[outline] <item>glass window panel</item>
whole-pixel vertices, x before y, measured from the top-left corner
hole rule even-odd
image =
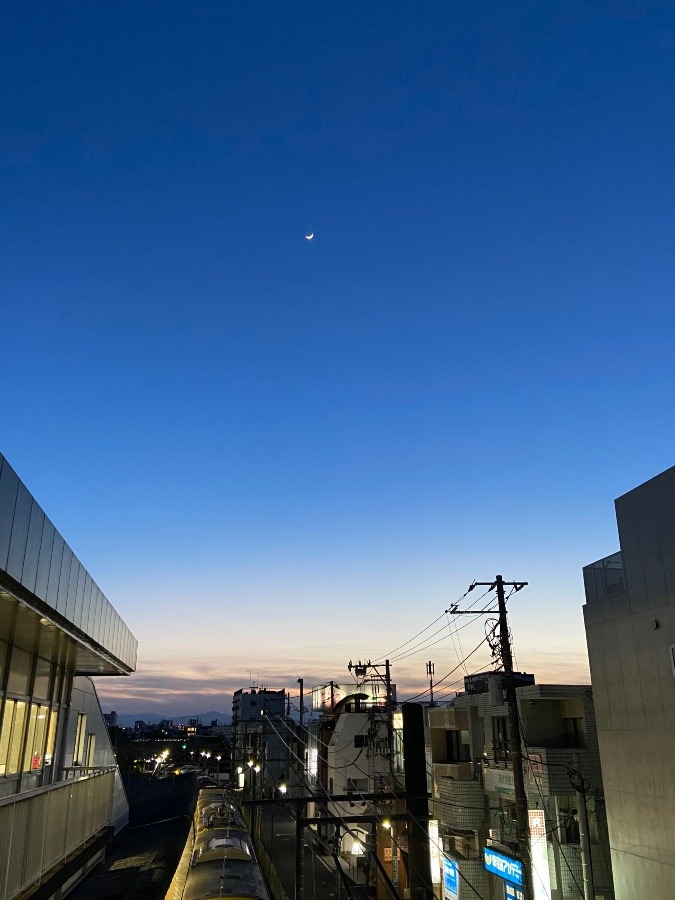
[[[10,666],[8,675],[7,688],[7,693],[27,695],[29,692],[29,686],[31,670],[31,655],[18,647],[14,646],[11,651]]]
[[[2,721],[0,725],[0,775],[6,774],[7,760],[9,750],[14,711],[15,701],[11,700],[7,700],[4,705],[4,709]]]
[[[21,579],[21,583],[31,591],[35,590],[38,566],[44,521],[44,513],[37,503],[33,501],[32,506],[23,569]]]
[[[50,567],[46,600],[55,610],[57,607],[57,602],[61,568],[64,551],[64,542],[62,537],[55,531]]]
[[[0,473],[0,568],[6,569],[16,499],[19,482],[18,477],[6,460],[1,458],[2,466]]]
[[[10,741],[6,773],[9,774],[18,774],[26,719],[27,703],[20,701],[16,701],[14,710],[13,723]]]
[[[76,737],[73,764],[82,766],[84,763],[84,759],[86,732],[87,715],[82,713],[78,714]]]
[[[20,582],[22,577],[24,561],[32,503],[32,498],[23,485],[19,484],[16,501],[9,548],[7,571],[13,578]]]
[[[55,534],[55,530],[49,519],[45,516],[42,534],[35,589],[36,595],[45,601],[47,597],[47,591]]]
[[[37,661],[33,694],[36,698],[49,700],[50,678],[52,670],[51,662],[38,656]]]
[[[32,766],[31,761],[32,748],[36,730],[37,718],[39,707],[33,703],[29,709],[27,735],[25,745],[23,764],[23,771],[31,771]]]
[[[24,760],[24,772],[35,772],[40,770],[44,763],[44,745],[49,712],[49,708],[41,705],[33,705],[30,711],[28,732]]]
[[[47,740],[45,750],[45,765],[52,765],[57,730],[58,716],[58,710],[52,709],[49,719],[49,727],[47,735]]]
[[[96,736],[94,733],[90,733],[87,738],[86,761],[86,766],[89,768],[93,768],[95,764],[95,750]]]

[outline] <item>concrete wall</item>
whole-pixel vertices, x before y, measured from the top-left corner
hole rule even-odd
[[[675,682],[670,645],[675,644],[675,468],[670,469],[615,501],[626,585],[625,592],[600,600],[589,598],[584,610],[589,657],[593,688],[617,900],[630,900],[639,895],[657,898],[675,897],[675,766]]]

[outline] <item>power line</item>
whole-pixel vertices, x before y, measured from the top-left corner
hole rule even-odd
[[[394,654],[411,643],[431,628],[445,615],[450,611],[451,608],[446,610],[432,622],[412,637],[392,650],[375,660],[376,663],[387,659],[393,660]],[[471,586],[453,605],[455,606],[464,599],[473,588]],[[474,603],[481,599],[489,592],[487,590],[482,596],[477,599]]]

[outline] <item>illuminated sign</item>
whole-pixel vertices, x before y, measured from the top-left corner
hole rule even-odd
[[[544,811],[540,809],[528,810],[528,815],[530,835],[530,849],[533,873],[534,900],[544,900],[551,896],[551,889],[545,816]]]
[[[444,891],[443,900],[458,900],[459,896],[459,880],[458,865],[456,861],[449,859],[445,856],[443,864],[443,885]]]
[[[441,844],[439,839],[438,820],[430,820],[428,826],[432,883],[435,885],[441,883]]]
[[[491,848],[486,847],[484,850],[484,865],[485,869],[502,878],[514,884],[522,886],[523,882],[522,871],[522,863],[518,860],[500,853]]]
[[[505,900],[524,900],[524,892],[518,887],[505,881]]]

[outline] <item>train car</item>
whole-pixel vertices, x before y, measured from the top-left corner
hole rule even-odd
[[[218,788],[206,788],[199,792],[195,814],[195,828],[197,832],[212,827],[226,827],[233,826],[245,828],[243,818],[232,802],[227,793]]]
[[[183,900],[213,900],[218,897],[230,900],[271,900],[253,848],[251,839],[238,812],[221,790],[208,789],[199,793],[195,817],[196,836],[193,848],[192,859],[183,894]]]

